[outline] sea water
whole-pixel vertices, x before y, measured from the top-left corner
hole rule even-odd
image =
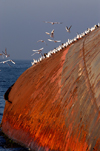
[[[9,87],[13,84],[15,83],[18,78],[24,71],[30,67],[31,67],[31,61],[29,60],[14,60],[16,64],[15,65],[10,62],[9,64],[12,66],[9,66],[9,65],[5,63],[6,64],[0,64],[0,123],[1,123],[3,115],[3,113],[5,105],[4,94]],[[19,146],[15,148],[14,147],[10,147],[8,147],[10,148],[6,147],[11,145],[7,145],[6,142],[5,138],[1,135],[1,128],[0,131],[0,151],[25,151],[29,150],[24,148],[20,146]]]

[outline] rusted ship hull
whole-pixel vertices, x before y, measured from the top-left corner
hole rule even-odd
[[[94,31],[90,33],[83,38],[57,53],[37,64],[26,70],[18,79],[13,86],[9,93],[8,98],[10,102],[6,101],[2,122],[2,130],[7,136],[21,144],[33,150],[45,151],[49,150],[56,151],[99,151],[100,149],[100,27]]]

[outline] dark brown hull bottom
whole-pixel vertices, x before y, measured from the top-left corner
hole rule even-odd
[[[68,47],[63,49],[59,52],[53,55],[49,58],[44,59],[42,62],[32,66],[21,75],[15,83],[9,93],[7,98],[10,102],[6,101],[2,122],[2,129],[5,134],[10,138],[23,145],[33,150],[46,151],[50,150],[55,151],[100,151],[100,28],[98,28],[81,39]]]

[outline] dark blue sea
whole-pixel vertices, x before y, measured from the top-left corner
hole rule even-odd
[[[31,60],[14,60],[16,64],[15,65],[10,62],[9,64],[12,66],[10,66],[7,64],[0,64],[0,124],[3,116],[3,113],[5,105],[5,101],[3,97],[4,94],[9,87],[14,83],[15,83],[18,78],[24,71],[30,67],[31,67]],[[28,151],[28,149],[26,149],[20,146],[10,144],[10,141],[7,142],[5,137],[2,134],[1,128],[0,130],[0,151]]]

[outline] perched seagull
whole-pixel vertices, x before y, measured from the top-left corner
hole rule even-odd
[[[61,40],[54,40],[48,39],[48,41],[52,41],[56,43],[59,42],[61,42]]]
[[[42,53],[41,53],[44,48],[40,48],[39,50],[32,50],[32,51],[36,52],[31,55],[32,56],[37,53],[41,54],[41,56],[43,56]]]
[[[42,42],[44,42],[47,46],[47,43],[43,40],[38,40],[37,43],[41,41]]]
[[[62,24],[62,22],[52,22],[44,21],[42,22],[53,24],[51,25],[58,24]]]
[[[11,56],[7,54],[7,49],[5,47],[5,52],[2,51],[3,55],[5,55],[7,57]]]
[[[67,31],[68,32],[70,33],[70,28],[73,26],[71,25],[68,29],[67,25],[65,28]]]
[[[9,61],[12,62],[14,64],[16,63],[12,60],[8,60],[4,61],[0,62],[0,63],[4,63],[2,64],[6,63],[10,66],[12,66],[8,63]]]
[[[50,35],[50,37],[54,38],[54,29],[50,32],[52,33],[44,32],[49,35]]]
[[[33,65],[37,63],[37,60],[33,59],[33,62],[30,63]]]

